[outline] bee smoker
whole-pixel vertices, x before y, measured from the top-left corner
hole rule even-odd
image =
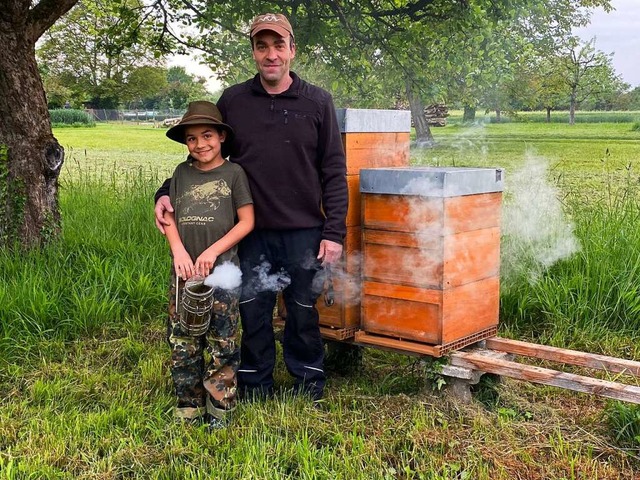
[[[209,286],[204,283],[204,277],[199,276],[195,276],[185,281],[182,291],[182,302],[179,301],[179,278],[176,276],[176,309],[179,319],[180,326],[184,332],[191,336],[200,336],[205,334],[209,328],[210,320],[210,314],[213,304],[213,287]]]

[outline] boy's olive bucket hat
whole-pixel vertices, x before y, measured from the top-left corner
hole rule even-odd
[[[225,159],[229,154],[230,144],[234,137],[234,133],[233,129],[222,121],[222,116],[216,105],[207,101],[195,101],[189,103],[187,110],[180,121],[166,132],[167,138],[186,145],[185,128],[192,125],[213,125],[218,129],[226,131],[226,138],[222,146],[222,155]]]

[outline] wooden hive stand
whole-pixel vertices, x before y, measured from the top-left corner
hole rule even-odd
[[[443,368],[442,374],[451,378],[454,385],[461,382],[468,386],[477,383],[481,374],[489,373],[534,383],[548,385],[632,403],[640,404],[640,387],[623,383],[619,379],[626,375],[630,377],[640,378],[640,362],[573,350],[496,337],[491,337],[474,348],[452,352],[449,357],[450,363]],[[603,372],[611,376],[616,380],[608,380],[570,373],[559,370],[527,364],[532,359],[540,359],[558,364],[576,366]],[[459,385],[455,385],[457,391],[466,393]]]

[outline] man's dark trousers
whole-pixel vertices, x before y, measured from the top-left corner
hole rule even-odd
[[[288,371],[295,379],[294,392],[307,394],[315,400],[322,398],[325,379],[323,367],[324,351],[315,304],[321,290],[321,282],[317,282],[320,265],[316,258],[321,238],[321,228],[314,228],[291,230],[255,230],[242,240],[239,247],[239,254],[243,279],[243,288],[240,300],[240,313],[242,325],[241,364],[238,373],[238,383],[242,397],[271,395],[273,388],[273,371],[276,357],[275,340],[272,322],[277,290],[290,279],[290,284],[282,291],[287,313],[284,330],[283,347],[284,360]]]

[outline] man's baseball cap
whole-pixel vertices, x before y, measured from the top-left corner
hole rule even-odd
[[[284,14],[265,13],[257,16],[253,20],[250,29],[250,39],[259,32],[265,30],[273,31],[282,37],[285,37],[289,35],[294,36],[292,26]]]

